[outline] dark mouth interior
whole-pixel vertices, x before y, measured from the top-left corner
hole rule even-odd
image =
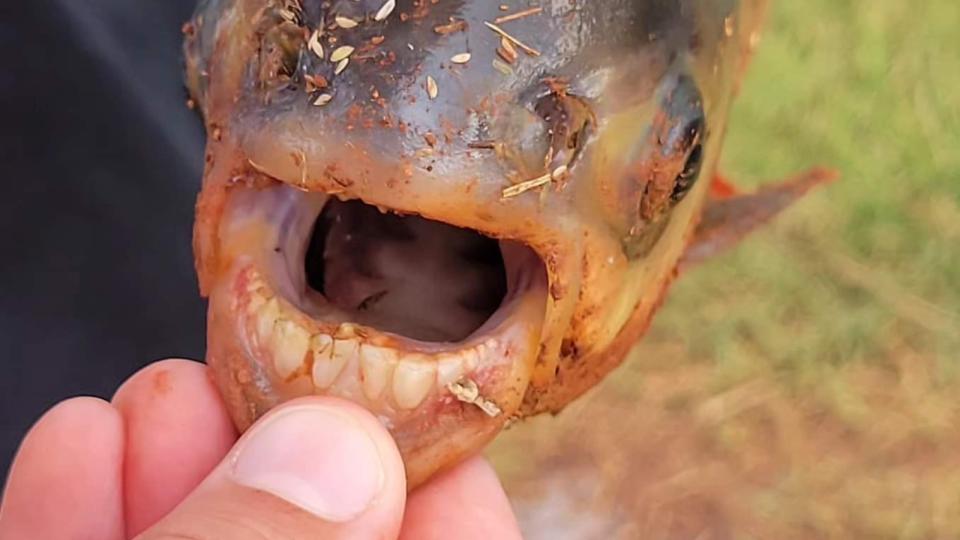
[[[500,306],[507,293],[506,270],[498,241],[469,230],[415,216],[401,216],[383,211],[359,201],[341,201],[334,199],[326,204],[314,227],[305,259],[306,278],[309,286],[324,295],[328,301],[349,314],[351,321],[423,341],[452,342],[463,340],[482,325]]]

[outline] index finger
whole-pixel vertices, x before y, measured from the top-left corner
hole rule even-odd
[[[408,499],[400,539],[420,540],[445,539],[453,537],[465,540],[494,538],[508,540],[522,538],[516,519],[506,495],[492,467],[482,457],[475,457],[439,475],[410,494]]]
[[[146,529],[168,513],[198,485],[226,454],[237,439],[237,434],[220,397],[207,374],[207,367],[201,363],[184,360],[165,360],[153,364],[136,373],[119,388],[112,401],[123,417],[126,435],[124,462],[124,511],[127,535],[131,537]]]

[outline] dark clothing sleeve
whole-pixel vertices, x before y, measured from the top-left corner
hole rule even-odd
[[[184,106],[185,94],[181,83],[180,28],[193,9],[194,1],[132,2],[125,0],[39,0],[32,2],[3,2],[0,12],[0,46],[4,56],[0,77],[0,232],[0,474],[4,474],[20,439],[35,419],[58,400],[77,395],[109,396],[121,381],[147,362],[170,356],[201,358],[204,344],[204,306],[197,292],[190,242],[193,207],[200,180],[203,143],[200,120]]]

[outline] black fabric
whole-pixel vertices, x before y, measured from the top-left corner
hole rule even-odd
[[[180,27],[192,10],[194,1],[132,2],[128,0],[37,0],[30,2],[3,2],[0,8],[0,168],[0,363],[0,474],[5,474],[18,443],[33,421],[55,402],[76,394],[109,397],[120,382],[144,364],[165,356],[203,357],[205,308],[197,293],[190,243],[193,209],[202,163],[202,135],[198,119],[184,105],[185,96],[181,84]]]

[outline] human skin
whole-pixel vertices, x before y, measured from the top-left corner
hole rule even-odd
[[[69,399],[53,407],[33,427],[22,442],[8,478],[0,508],[0,538],[96,538],[100,539],[189,537],[194,538],[440,538],[456,529],[461,538],[520,538],[517,525],[498,479],[483,458],[469,459],[407,496],[403,465],[394,442],[372,415],[352,404],[329,397],[300,399],[277,409],[239,438],[204,365],[186,360],[165,360],[146,367],[123,384],[110,402],[86,397]],[[313,490],[327,496],[318,509],[298,490],[311,480],[323,488]],[[380,476],[372,500],[357,491],[366,478],[376,478],[378,463]],[[359,432],[368,445],[349,446],[339,423]],[[302,430],[291,431],[291,419],[303,417]],[[279,485],[275,480],[277,466],[285,476]],[[293,435],[297,445],[282,444]],[[377,454],[368,464],[362,457]],[[352,482],[336,482],[337,475]]]

